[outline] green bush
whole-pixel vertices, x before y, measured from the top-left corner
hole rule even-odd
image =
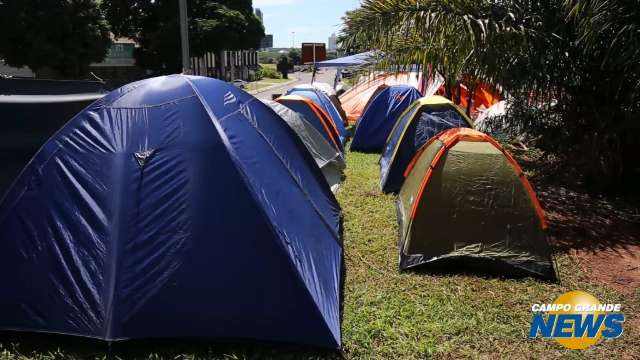
[[[280,74],[273,68],[260,65],[258,70],[256,74],[258,79],[270,78],[273,79],[280,79]]]

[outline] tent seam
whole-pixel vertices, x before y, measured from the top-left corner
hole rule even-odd
[[[255,203],[260,205],[260,201],[256,195],[256,191],[253,184],[249,179],[244,168],[237,154],[231,145],[228,138],[222,129],[219,122],[241,111],[237,110],[219,119],[215,117],[210,107],[205,101],[190,79],[185,79],[200,101],[201,105],[207,113],[217,132],[223,142],[243,180],[250,190],[250,193]],[[333,334],[333,332],[320,308],[320,306],[300,273],[300,271],[294,263],[289,251],[284,247],[282,238],[280,234],[279,228],[272,222],[270,217],[262,206],[258,205],[259,212],[263,217],[267,228],[271,230],[272,234],[280,240],[277,245],[287,254],[288,263],[297,276],[298,280],[303,284],[303,288],[305,289],[315,305],[315,310],[319,315],[330,334]],[[336,241],[341,253],[343,247]],[[251,103],[255,99],[251,99],[247,104]],[[329,232],[333,235],[333,231]]]

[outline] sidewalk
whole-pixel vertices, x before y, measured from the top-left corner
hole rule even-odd
[[[297,78],[289,77],[288,81],[284,82],[272,82],[268,81],[273,79],[265,79],[258,81],[249,83],[249,85],[254,84],[265,84],[266,86],[265,87],[261,87],[257,89],[249,91],[248,92],[253,95],[259,94],[276,88],[288,85],[294,82],[298,81],[298,79]]]

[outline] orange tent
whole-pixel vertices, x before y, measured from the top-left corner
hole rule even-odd
[[[502,100],[498,90],[493,87],[489,84],[484,82],[478,81],[475,91],[473,95],[473,100],[471,110],[471,118],[475,119],[481,107],[487,109],[496,104]],[[465,111],[467,110],[469,94],[468,88],[465,84],[458,85],[457,94],[453,96],[455,100],[452,99],[455,103]],[[445,96],[446,92],[443,85],[438,91],[438,94]]]
[[[421,82],[422,74],[415,72],[413,73],[393,73],[375,74],[360,82],[340,96],[340,101],[350,123],[355,123],[360,117],[366,108],[366,106],[370,101],[380,86],[405,85],[414,86],[417,90]]]

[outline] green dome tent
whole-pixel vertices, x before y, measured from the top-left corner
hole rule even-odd
[[[534,276],[547,279],[556,279],[551,259],[551,251],[545,236],[546,225],[543,212],[535,194],[524,174],[513,158],[492,138],[475,130],[464,128],[456,128],[444,132],[433,138],[419,151],[405,171],[406,178],[398,199],[398,218],[401,232],[400,247],[400,269],[405,270],[420,267],[427,269],[447,270],[465,268],[512,276]]]

